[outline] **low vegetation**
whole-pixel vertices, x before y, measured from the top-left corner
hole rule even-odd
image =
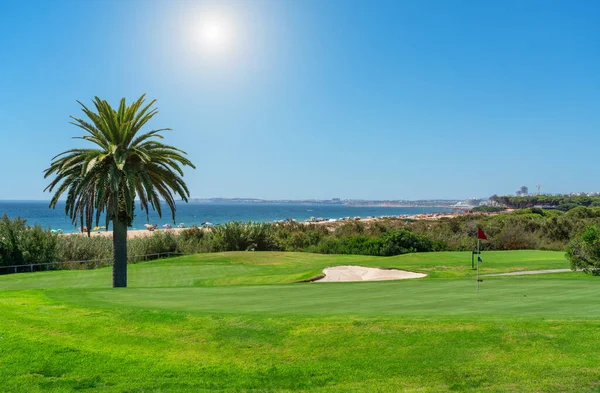
[[[573,208],[580,206],[589,207],[600,207],[600,196],[588,196],[584,195],[576,196],[563,196],[541,195],[519,196],[499,196],[495,195],[489,198],[500,204],[510,208],[517,209],[534,207],[538,206],[553,207],[561,211],[568,211]]]
[[[506,210],[506,208],[502,206],[496,206],[485,205],[481,206],[478,206],[472,209],[471,208],[471,212],[476,213],[494,213],[501,212]]]
[[[295,222],[277,223],[244,223],[234,222],[215,227],[209,231],[199,228],[189,228],[176,235],[168,231],[158,231],[151,236],[135,238],[128,241],[128,253],[131,257],[129,262],[137,260],[133,256],[163,253],[182,253],[186,254],[231,251],[301,251],[328,254],[350,254],[380,256],[388,256],[416,252],[449,251],[468,251],[474,249],[477,227],[483,227],[490,240],[482,243],[483,250],[517,250],[528,249],[566,251],[589,227],[600,224],[600,207],[589,207],[579,206],[565,213],[559,211],[530,208],[495,215],[471,214],[436,220],[387,219],[368,222],[352,221],[342,223],[307,225]],[[112,254],[112,241],[106,237],[67,236],[53,234],[38,227],[29,227],[24,220],[5,217],[0,218],[0,266],[36,263],[110,259]]]

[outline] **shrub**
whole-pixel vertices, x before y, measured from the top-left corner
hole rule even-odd
[[[57,260],[62,262],[73,261],[81,261],[105,259],[111,259],[113,255],[112,250],[112,239],[102,236],[93,236],[89,238],[87,236],[75,235],[71,235],[67,236],[60,236],[58,240],[57,249]]]
[[[536,239],[532,232],[526,229],[524,225],[520,223],[507,226],[497,235],[490,239],[494,249],[499,250],[510,250],[531,249],[535,249],[537,244]]]
[[[376,256],[381,255],[381,240],[379,239],[360,235],[362,236],[354,236],[341,239],[329,238],[323,240],[316,249],[317,252],[327,254],[342,254],[365,255],[371,255]]]
[[[215,245],[219,250],[226,251],[266,251],[276,249],[271,237],[271,225],[266,223],[257,223],[249,222],[245,224],[238,222],[231,222],[224,225],[218,226],[212,229],[214,235]]]
[[[19,248],[22,254],[23,262],[28,263],[44,263],[56,261],[58,252],[57,250],[58,236],[48,231],[44,231],[41,226],[38,225],[28,228],[20,233],[19,240]]]
[[[434,247],[434,243],[428,236],[414,233],[405,229],[400,230],[389,230],[379,237],[371,237],[362,235],[349,237],[340,239],[331,238],[327,238],[322,241],[316,249],[317,252],[328,254],[351,254],[381,256],[390,256],[414,252],[419,252],[432,251]],[[445,246],[443,242],[438,242],[436,246],[443,250]]]
[[[219,250],[214,241],[214,237],[211,231],[194,226],[183,231],[179,235],[175,237],[178,252],[189,254],[211,252]]]
[[[578,206],[571,209],[566,213],[568,217],[572,217],[581,219],[590,218],[594,217],[594,211],[584,206]]]
[[[478,206],[472,209],[472,212],[477,213],[485,213],[498,212],[506,210],[506,208],[505,207],[497,206],[489,206],[483,205],[485,206]]]
[[[177,245],[176,236],[167,231],[158,231],[149,236],[135,238],[128,240],[128,256],[138,256],[171,252],[177,252],[178,248]]]
[[[328,227],[322,224],[316,225],[306,225],[295,222],[285,222],[271,225],[271,231],[270,235],[272,243],[272,247],[277,250],[294,251],[301,251],[309,248],[314,249],[320,243],[323,238],[327,237],[330,233]]]
[[[541,233],[545,239],[551,242],[564,242],[569,240],[571,235],[573,231],[572,220],[560,217],[555,216],[545,221],[541,228]]]
[[[57,236],[48,231],[44,231],[40,226],[31,227],[27,225],[25,220],[18,217],[11,220],[5,213],[0,219],[0,265],[4,266],[33,263],[53,262],[57,256]]]
[[[379,255],[386,256],[398,255],[413,252],[423,252],[432,251],[433,247],[433,241],[428,236],[421,234],[416,234],[408,230],[402,229],[404,230],[392,230],[381,236],[381,250]]]
[[[0,219],[0,264],[4,266],[18,264],[22,264],[24,261],[22,253],[19,244],[19,236],[21,232],[25,231],[26,227],[26,221],[19,218],[12,220],[5,214]]]
[[[365,233],[365,224],[359,221],[351,221],[349,222],[345,222],[340,226],[335,229],[334,233],[336,237],[341,238],[362,235]]]
[[[570,202],[567,203],[563,203],[556,206],[556,209],[561,211],[566,212],[580,205]]]
[[[569,245],[566,255],[571,263],[571,267],[573,270],[580,269],[588,273],[595,275],[600,275],[600,231],[597,226],[589,226],[583,234],[575,238]]]

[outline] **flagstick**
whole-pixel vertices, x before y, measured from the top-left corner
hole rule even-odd
[[[477,262],[477,294],[479,291],[479,269],[480,251],[480,240],[478,236],[477,243],[477,253],[478,257]]]

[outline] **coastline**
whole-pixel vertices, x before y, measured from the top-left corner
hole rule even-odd
[[[379,217],[359,218],[354,218],[343,220],[330,221],[326,220],[320,221],[294,221],[303,225],[319,225],[333,227],[340,226],[350,222],[354,222],[369,223],[391,219],[403,220],[424,220],[435,221],[441,219],[448,218],[448,219],[466,215],[471,213],[459,212],[455,212],[449,213],[442,212],[435,213],[388,217],[383,218]],[[146,229],[134,229],[128,230],[127,234],[129,239],[151,236],[156,233],[170,233],[176,235],[185,230],[192,227],[186,228],[155,229],[151,231]],[[90,237],[107,237],[112,238],[112,231],[92,231]],[[62,233],[61,236],[87,236],[87,232]],[[479,213],[486,215],[494,215],[498,213]],[[209,231],[211,228],[203,228],[201,229]]]
[[[154,211],[149,212],[149,216],[139,210],[130,229],[144,230],[147,224],[156,225],[162,230],[164,225],[168,224],[175,227],[183,223],[187,228],[195,225],[200,226],[208,222],[222,225],[228,222],[280,222],[287,219],[294,219],[298,222],[311,221],[336,221],[353,218],[357,216],[364,218],[371,217],[385,217],[408,218],[423,214],[444,213],[457,213],[456,209],[443,208],[380,206],[349,205],[315,204],[262,204],[240,203],[191,203],[177,205],[177,219],[174,223],[171,218],[166,216],[161,217]],[[64,202],[60,202],[55,209],[49,209],[46,202],[0,202],[0,214],[6,213],[10,219],[18,217],[25,220],[29,226],[39,225],[44,229],[53,230],[64,233],[76,233],[78,225],[74,226],[64,211],[65,207]],[[100,222],[104,224],[104,217],[100,217]]]

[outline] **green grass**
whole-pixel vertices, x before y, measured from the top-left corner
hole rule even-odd
[[[327,266],[352,265],[403,269],[427,273],[429,278],[472,278],[476,274],[471,268],[471,254],[463,252],[421,253],[389,257],[376,257],[352,255],[329,255],[302,253],[267,252],[233,252],[204,254],[166,259],[153,262],[130,265],[129,272],[129,287],[180,287],[285,284],[311,279],[322,274],[322,270]],[[112,273],[109,267],[95,270],[76,270],[32,273],[0,276],[0,290],[7,289],[82,288],[93,288],[110,287]],[[550,251],[522,251],[502,252],[496,251],[483,254],[484,263],[480,264],[481,274],[510,272],[523,270],[556,269],[569,267],[563,253]]]
[[[594,300],[600,286],[596,278],[578,272],[535,276],[485,278],[476,294],[469,253],[427,253],[385,258],[294,253],[245,253],[202,254],[129,266],[131,289],[109,290],[110,270],[48,272],[0,276],[0,391],[6,392],[401,392],[600,392],[600,304]],[[400,268],[429,273],[425,279],[364,283],[296,283],[320,274],[324,267],[345,264]],[[569,267],[562,253],[534,251],[484,253],[482,268],[487,273]]]

